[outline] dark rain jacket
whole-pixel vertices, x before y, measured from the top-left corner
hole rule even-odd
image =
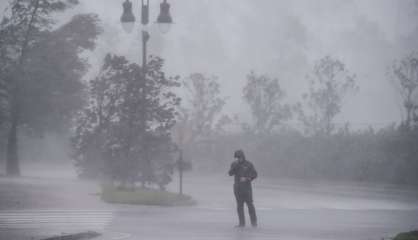
[[[234,176],[234,186],[237,187],[251,187],[251,181],[252,181],[257,178],[257,173],[252,163],[246,160],[245,160],[241,162],[237,161],[234,161],[231,165],[231,169],[230,167],[229,174],[230,176]],[[247,180],[243,182],[239,180],[243,177]]]

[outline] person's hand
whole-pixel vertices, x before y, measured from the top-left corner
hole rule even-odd
[[[231,169],[237,169],[239,164],[237,162],[233,162],[231,166]]]
[[[248,179],[245,177],[241,177],[240,180],[242,182],[246,182]]]

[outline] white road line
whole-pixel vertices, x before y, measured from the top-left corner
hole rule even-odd
[[[107,223],[111,221],[111,219],[101,219],[103,220],[98,219],[80,220],[79,221],[75,220],[70,220],[62,219],[58,220],[54,219],[43,219],[41,220],[37,219],[33,219],[31,220],[27,220],[23,221],[19,220],[14,220],[0,221],[0,224],[21,224],[40,223],[44,224],[53,223],[69,223],[73,224],[92,223]]]
[[[85,229],[102,230],[106,227],[107,223],[86,223],[80,224],[58,223],[51,223],[45,224],[34,223],[30,224],[0,224],[0,232],[4,229],[53,229],[57,228],[72,229]]]
[[[121,240],[126,239],[132,237],[132,235],[128,233],[124,233],[116,232],[118,233],[114,232],[119,235],[117,236],[115,236],[110,239],[115,240]]]
[[[105,223],[110,222],[111,219],[102,219],[104,220],[97,219],[79,220],[80,221],[74,220],[70,220],[62,219],[58,220],[54,219],[45,219],[41,220],[37,219],[34,219],[30,220],[20,221],[12,220],[0,221],[0,224],[7,224],[12,223],[16,224],[35,223],[76,223],[74,224],[81,223]]]
[[[267,207],[261,208],[257,208],[256,206],[256,210],[266,211],[271,210],[273,210],[273,208],[265,208]]]
[[[64,210],[13,210],[15,211],[6,210],[0,211],[0,214],[24,214],[51,213],[63,213],[70,214],[89,213],[94,214],[107,213],[111,213],[114,211],[106,210],[70,210],[66,209]]]
[[[105,213],[97,214],[91,213],[87,214],[83,213],[74,214],[60,213],[40,213],[22,214],[1,214],[0,212],[0,217],[12,217],[16,216],[16,217],[35,216],[41,216],[45,215],[50,216],[87,216],[108,216],[113,214],[114,213],[109,213],[103,214]]]
[[[52,218],[56,217],[57,218],[74,218],[78,217],[89,218],[105,218],[110,216],[111,218],[112,214],[102,215],[81,215],[83,214],[77,215],[61,215],[41,214],[34,214],[32,215],[0,215],[0,220],[3,219],[7,219],[14,218],[18,219],[33,218],[45,217]]]
[[[227,211],[231,210],[235,211],[235,207],[230,208],[220,207],[197,207],[197,209],[208,210],[223,211]],[[264,207],[258,208],[256,206],[256,210],[265,211],[273,210],[273,208],[268,208]]]
[[[37,215],[39,216],[14,216],[0,217],[0,221],[9,221],[14,220],[19,221],[38,220],[80,220],[99,219],[107,219],[112,218],[112,215],[104,216],[56,216],[43,216]]]
[[[0,225],[0,231],[3,229],[48,229],[55,228],[76,229],[81,229],[79,228],[86,229],[90,229],[94,228],[96,230],[100,230],[105,226],[101,223],[93,224],[94,223],[77,225],[71,224],[72,225],[61,223],[63,224],[49,224],[45,225],[41,224],[20,224],[16,225],[14,224]]]
[[[64,227],[91,227],[91,226],[103,228],[111,222],[114,214],[110,211],[98,210],[31,210],[27,211],[23,210],[13,211],[7,210],[9,211],[0,211],[0,229],[13,229],[55,227],[61,226]]]
[[[98,225],[102,225],[104,226],[110,223],[112,221],[82,221],[78,222],[74,221],[42,221],[22,222],[15,222],[12,221],[8,222],[2,222],[1,221],[0,226],[6,226],[30,225],[47,225],[58,224],[77,225],[87,225],[91,224]]]
[[[0,212],[0,216],[18,215],[29,215],[46,214],[52,214],[59,215],[63,214],[68,215],[81,215],[79,214],[86,215],[105,215],[112,214],[112,212],[96,212],[98,213],[92,212],[54,212],[39,212],[21,213],[20,212],[14,213],[4,213]]]

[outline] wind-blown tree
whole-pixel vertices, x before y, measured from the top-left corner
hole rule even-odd
[[[358,89],[355,82],[355,76],[349,72],[341,61],[328,56],[326,56],[318,61],[314,66],[312,75],[309,76],[309,91],[303,95],[303,104],[297,104],[296,109],[300,121],[304,124],[306,132],[310,134],[324,134],[329,135],[334,131],[335,127],[334,118],[340,113],[344,98],[346,97],[348,93],[355,91]]]
[[[36,132],[41,133],[47,130],[51,131],[64,129],[68,129],[71,123],[72,116],[83,107],[84,84],[81,80],[89,67],[86,60],[79,55],[85,51],[94,49],[96,39],[101,30],[97,25],[98,21],[97,16],[89,14],[73,16],[72,20],[55,30],[50,32],[43,32],[38,41],[32,48],[28,50],[27,61],[25,72],[30,78],[22,88],[22,92],[25,93],[21,98],[21,118],[20,123],[32,132]]]
[[[4,158],[5,150],[5,146],[7,143],[7,136],[6,131],[7,133],[8,110],[8,93],[6,90],[7,83],[5,81],[2,77],[4,73],[0,69],[0,160],[1,162]],[[0,68],[1,69],[1,65]]]
[[[10,80],[8,77],[11,69],[10,65],[11,63],[8,59],[6,48],[1,46],[3,46],[2,42],[0,42],[0,140],[0,159],[3,160],[5,156],[6,150],[5,146],[7,145],[7,133],[8,127],[7,127],[9,119],[9,101],[10,99],[9,94],[9,90]],[[1,35],[0,38],[1,40]]]
[[[0,54],[0,130],[1,133],[6,124],[8,117],[8,104],[9,98],[8,91],[7,86],[8,88],[8,82],[6,77],[5,76],[7,75],[7,71],[6,62],[2,60],[4,59],[1,53]]]
[[[172,92],[173,88],[178,86],[178,78],[167,78],[161,70],[164,61],[154,56],[147,65],[147,77],[145,86],[137,76],[141,76],[141,68],[136,64],[130,63],[123,57],[107,55],[99,75],[89,83],[89,99],[88,104],[78,117],[74,136],[72,140],[74,149],[74,156],[81,175],[89,176],[102,173],[114,180],[119,180],[123,185],[133,184],[139,180],[143,183],[158,183],[162,181],[156,173],[163,171],[165,177],[170,171],[172,164],[169,154],[172,148],[172,144],[170,131],[175,123],[176,109],[181,100]],[[145,92],[145,98],[141,94]]]
[[[10,74],[11,67],[10,65],[11,63],[8,58],[6,48],[1,46],[3,46],[1,42],[0,43],[0,127],[2,131],[0,132],[3,132],[5,126],[8,120],[8,116],[9,112],[8,108],[9,106],[9,90],[10,80],[8,77]],[[0,38],[1,40],[1,35]]]
[[[226,103],[227,98],[222,96],[221,97],[220,85],[216,76],[209,77],[199,73],[194,73],[182,82],[188,98],[182,107],[181,105],[179,119],[176,128],[176,134],[180,139],[181,145],[185,145],[205,139],[213,137],[217,133],[221,131],[224,125],[228,123],[228,117],[224,115],[222,117],[222,110]]]
[[[8,83],[4,87],[7,92],[8,98],[7,102],[9,111],[8,125],[9,131],[8,135],[7,158],[7,175],[20,175],[18,156],[18,132],[22,122],[24,103],[22,97],[27,95],[23,87],[32,82],[32,76],[27,71],[27,67],[30,61],[28,56],[30,52],[42,39],[41,35],[46,31],[50,30],[54,23],[51,15],[56,12],[63,11],[79,2],[76,0],[12,0],[9,6],[10,11],[5,14],[0,25],[0,52],[1,57],[3,78]],[[50,65],[47,69],[53,69]]]
[[[252,124],[244,124],[244,130],[248,131],[254,134],[265,136],[270,134],[287,120],[291,117],[291,109],[289,105],[283,102],[285,95],[284,91],[280,86],[278,78],[271,78],[265,75],[258,75],[252,72],[247,76],[247,82],[243,89],[243,96],[244,100],[248,105],[252,114],[253,122]]]
[[[413,122],[418,122],[418,54],[412,53],[404,58],[399,62],[394,64],[392,67],[392,73],[395,78],[395,82],[398,89],[402,98],[403,104],[405,110],[406,118],[404,124],[407,128],[410,128]]]

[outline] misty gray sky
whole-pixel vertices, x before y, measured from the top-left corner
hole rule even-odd
[[[279,79],[288,96],[287,101],[293,103],[299,100],[307,87],[306,76],[312,68],[314,61],[326,55],[336,57],[343,61],[350,72],[356,74],[360,92],[347,98],[342,113],[338,118],[339,122],[351,121],[354,128],[364,127],[367,123],[379,128],[401,118],[399,99],[387,76],[388,68],[393,61],[413,51],[418,51],[418,1],[410,0],[294,0],[290,1],[264,0],[169,0],[172,6],[172,14],[175,24],[168,34],[162,35],[155,24],[151,24],[148,28],[151,34],[149,53],[162,56],[166,61],[166,70],[172,75],[186,76],[194,72],[199,72],[219,76],[222,87],[223,94],[230,97],[225,113],[239,114],[244,118],[248,118],[248,110],[241,99],[245,76],[252,70],[259,74],[264,73]],[[131,60],[139,61],[141,54],[139,28],[131,34],[127,34],[122,30],[120,22],[122,0],[81,0],[81,5],[67,14],[92,12],[97,13],[102,21],[104,32],[99,41],[98,47],[89,58],[93,68],[88,75],[93,76],[97,71],[105,54],[109,52],[128,56]],[[159,0],[150,0],[150,22],[154,22],[159,11]],[[137,19],[139,18],[138,0],[134,0]],[[7,0],[1,0],[0,7],[4,8]]]

